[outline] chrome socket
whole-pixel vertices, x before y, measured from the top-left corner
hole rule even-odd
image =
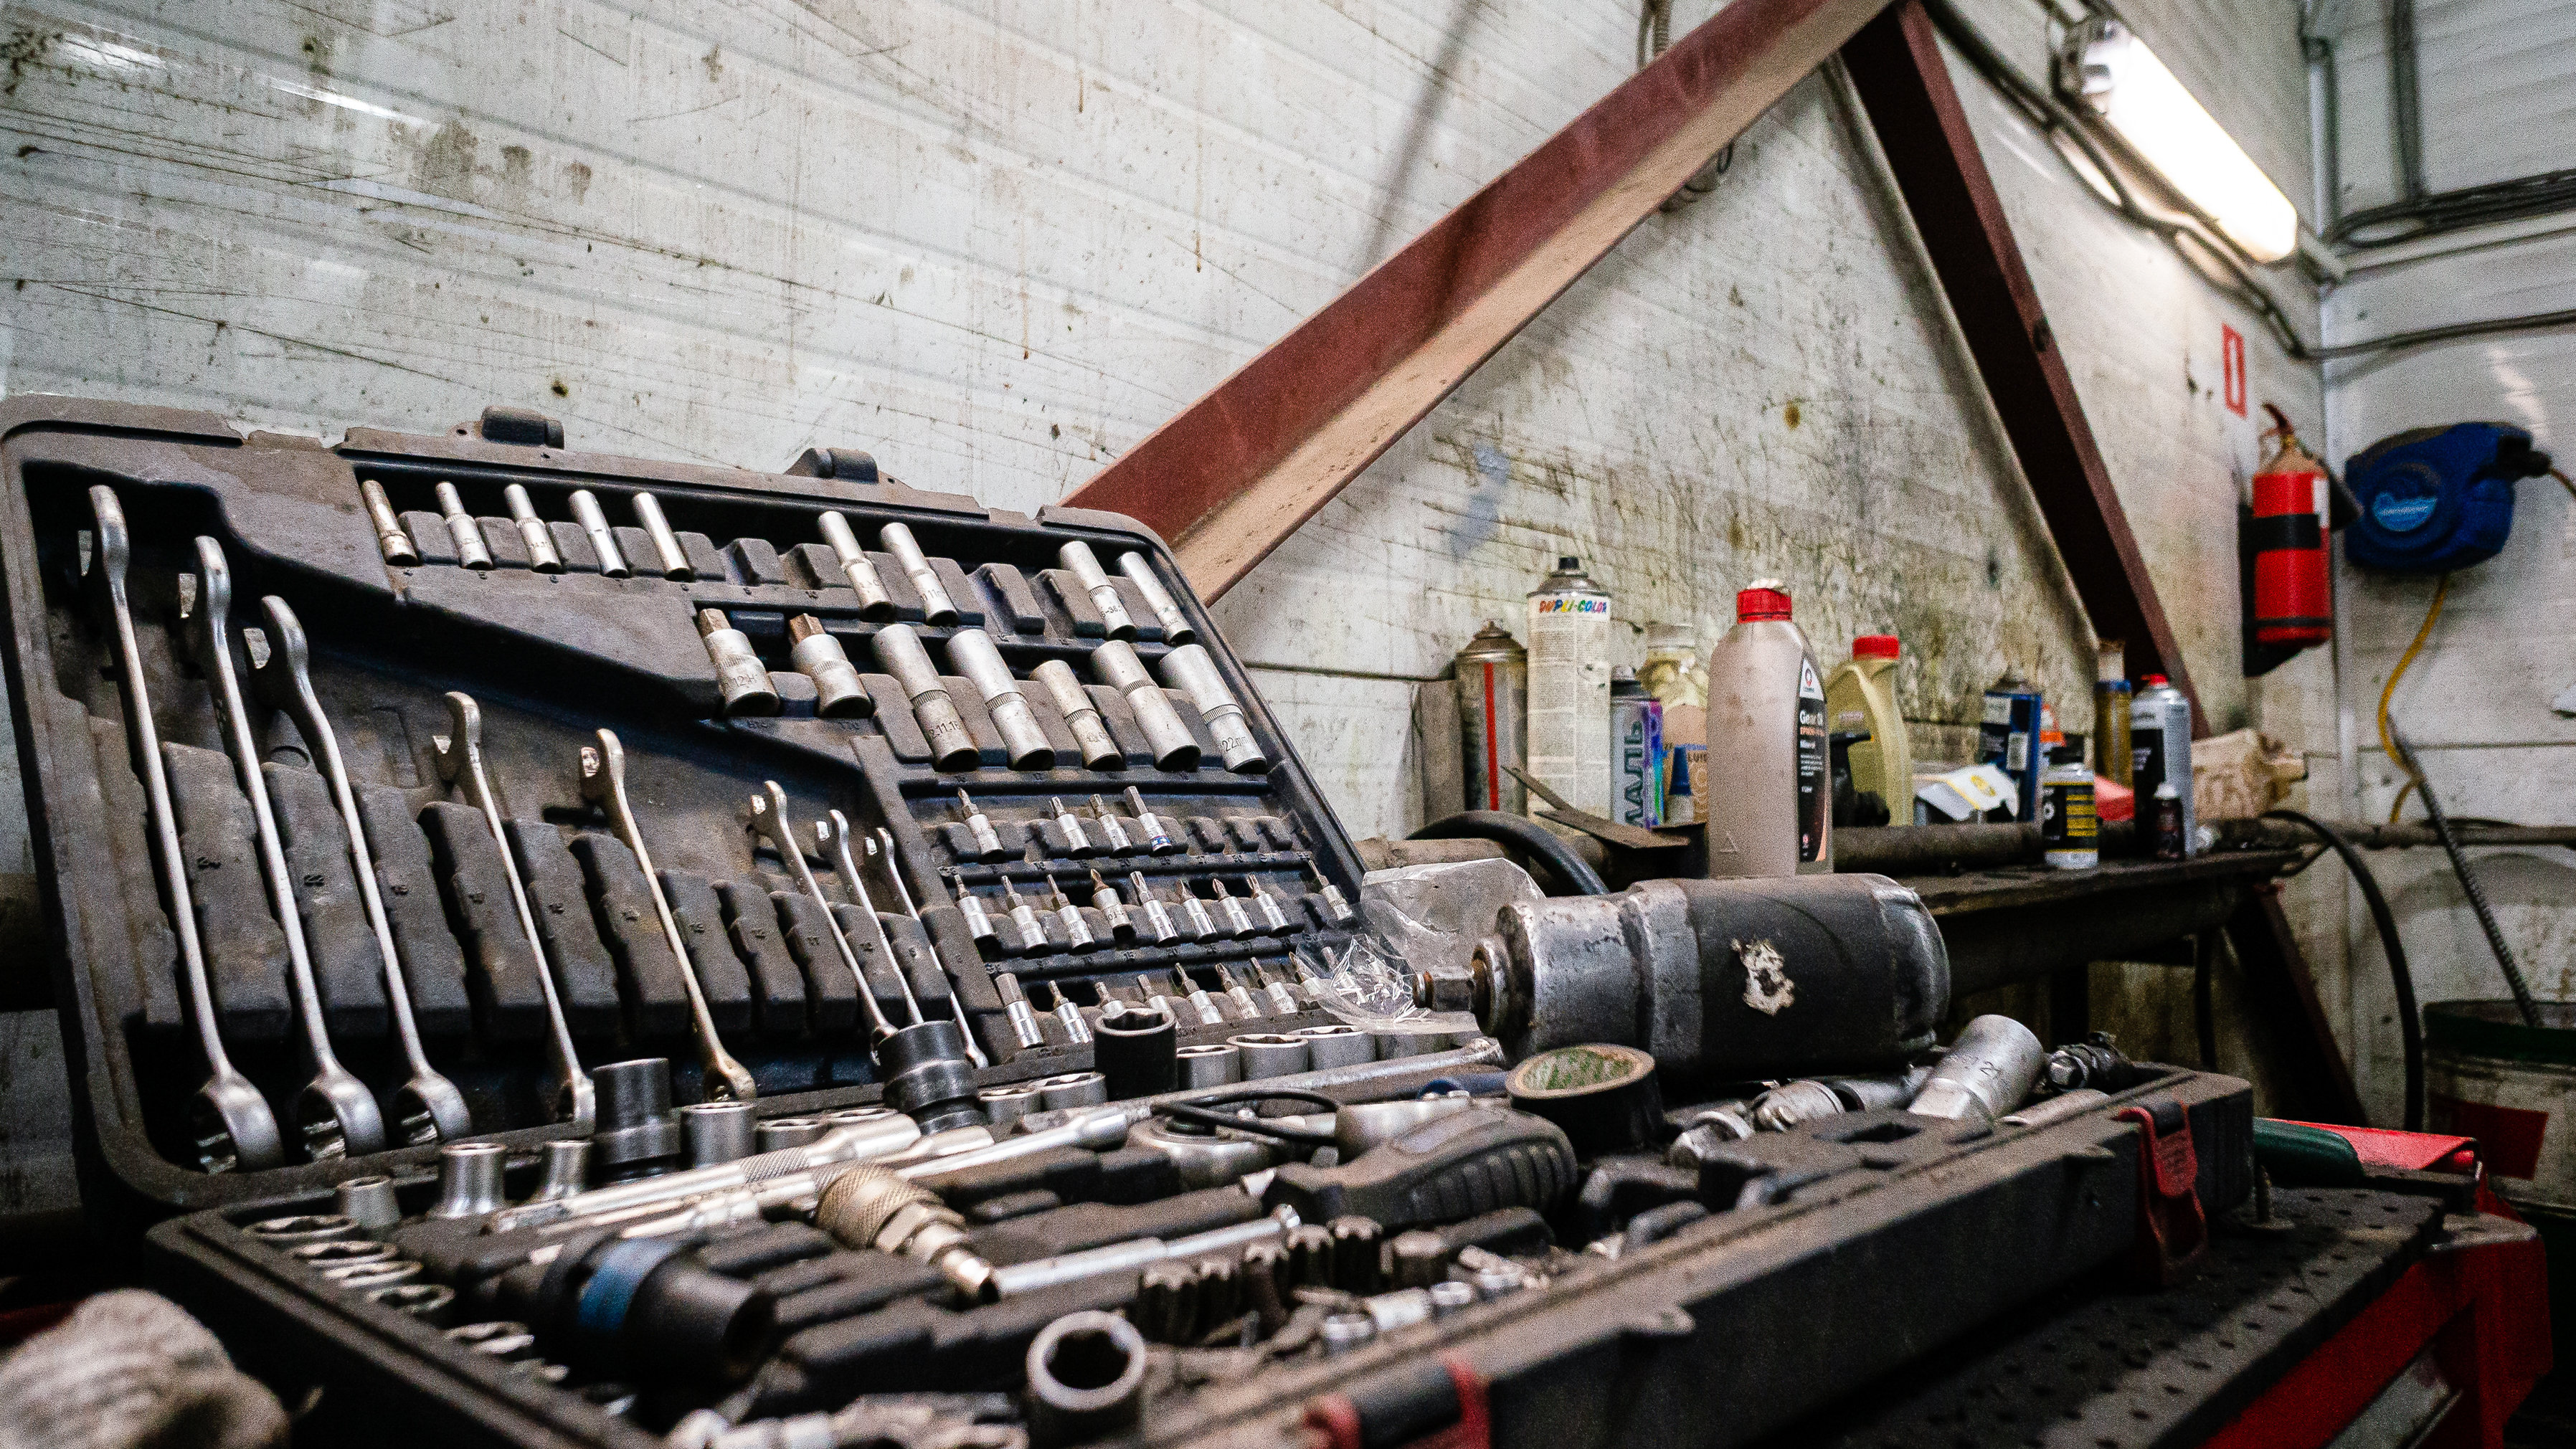
[[[1092,1039],[1092,1033],[1088,1022],[1077,1005],[1064,995],[1060,988],[1055,988],[1055,1004],[1054,1013],[1067,1030],[1069,1041],[1076,1044],[1089,1043]]]
[[[367,1231],[387,1228],[399,1222],[402,1216],[392,1178],[380,1174],[349,1179],[337,1185],[335,1194],[338,1213]]]
[[[444,1143],[440,1149],[440,1198],[425,1215],[436,1219],[458,1219],[484,1215],[504,1207],[503,1180],[506,1163],[506,1148],[497,1142]]]
[[[997,941],[998,934],[980,899],[961,885],[954,885],[956,904],[970,931],[970,936],[978,942]]]
[[[739,1100],[722,1100],[687,1104],[678,1110],[692,1168],[714,1166],[751,1156],[755,1150],[755,1125],[752,1103]]]
[[[1004,745],[1011,768],[1024,770],[1050,769],[1054,762],[1053,749],[991,636],[979,627],[959,629],[948,641],[948,657],[957,672],[975,686]]]
[[[1201,1025],[1216,1025],[1225,1023],[1225,1017],[1215,1002],[1212,995],[1184,973],[1174,971],[1179,983],[1187,989],[1187,998]]]
[[[361,481],[362,498],[377,537],[382,558],[391,567],[416,567],[420,561],[417,551],[402,525],[380,483],[372,479]]]
[[[1097,943],[1079,909],[1058,890],[1056,915],[1064,934],[1068,949],[1076,953],[1086,952],[1096,948]]]
[[[548,527],[536,514],[528,493],[523,485],[513,483],[505,486],[504,498],[531,562],[532,570],[541,573],[561,573],[565,569]]]
[[[1140,553],[1131,551],[1120,556],[1119,569],[1138,589],[1157,618],[1167,644],[1177,646],[1193,642],[1197,635],[1172,596],[1152,570],[1151,562]]]
[[[1297,1035],[1272,1033],[1249,1033],[1229,1037],[1226,1042],[1238,1050],[1242,1080],[1253,1081],[1297,1074],[1309,1070],[1310,1048],[1307,1040]]]
[[[888,553],[894,556],[923,601],[925,622],[934,626],[954,625],[959,619],[959,612],[908,527],[901,523],[889,522],[880,528],[880,539]]]
[[[660,572],[667,580],[692,581],[696,575],[654,495],[648,492],[638,491],[632,497],[632,507],[659,559]]]
[[[815,684],[817,692],[816,713],[825,719],[863,716],[872,710],[872,702],[842,643],[816,615],[802,614],[789,619],[787,629],[791,644],[789,654],[791,665]]]
[[[1106,1076],[1096,1071],[1086,1071],[1045,1078],[1036,1083],[1044,1110],[1058,1110],[1102,1105],[1109,1101]]]
[[[1179,936],[1164,905],[1152,895],[1141,872],[1131,872],[1129,879],[1136,892],[1139,906],[1144,913],[1147,925],[1151,929],[1155,943],[1166,944],[1176,941]]]
[[[540,1183],[530,1202],[563,1200],[588,1189],[590,1142],[585,1138],[550,1139],[543,1146]]]
[[[1095,794],[1090,798],[1095,810],[1095,821],[1108,853],[1123,855],[1130,853],[1134,847],[1124,828],[1102,798]]]
[[[1065,569],[1074,575],[1103,617],[1107,637],[1114,640],[1133,640],[1139,630],[1124,605],[1123,599],[1088,545],[1079,541],[1068,541],[1059,548],[1059,559]]]
[[[1008,914],[1020,939],[1019,950],[1032,955],[1052,950],[1052,943],[1029,904],[1017,895],[1015,889],[1006,878],[1003,882],[1008,908]]]
[[[1025,1049],[1043,1045],[1044,1038],[1032,1008],[1015,975],[1006,972],[996,974],[993,979],[1012,1028],[1017,1046]]]
[[[1121,939],[1132,939],[1136,933],[1136,926],[1123,901],[1114,887],[1103,881],[1095,872],[1093,905],[1104,915],[1114,937]]]
[[[1326,1070],[1370,1063],[1376,1059],[1375,1042],[1371,1034],[1349,1025],[1336,1023],[1302,1028],[1289,1034],[1306,1042],[1311,1070]]]
[[[1088,657],[1098,680],[1118,690],[1128,703],[1145,737],[1156,769],[1184,772],[1198,768],[1200,751],[1195,738],[1180,717],[1174,705],[1146,669],[1130,644],[1114,639],[1096,646]]]
[[[597,557],[601,573],[608,578],[629,578],[631,571],[595,494],[585,488],[570,493],[569,502],[576,521],[584,531]]]
[[[1213,919],[1203,903],[1183,885],[1178,892],[1178,899],[1193,938],[1200,942],[1209,942],[1225,938],[1226,933]]]
[[[453,484],[443,480],[434,484],[434,490],[443,521],[457,550],[461,566],[475,570],[491,570],[494,562],[483,539],[478,521],[466,511]]]
[[[1277,898],[1263,890],[1258,880],[1247,876],[1246,883],[1251,892],[1255,910],[1259,917],[1263,931],[1269,934],[1280,935],[1293,934],[1295,928],[1281,908]]]
[[[874,564],[859,543],[845,517],[836,511],[825,511],[819,515],[818,523],[824,542],[831,548],[860,602],[860,617],[875,622],[886,622],[897,618],[898,608]]]
[[[1231,1043],[1203,1043],[1179,1048],[1175,1054],[1178,1070],[1178,1085],[1183,1089],[1215,1087],[1234,1084],[1243,1080],[1241,1051]]]
[[[1205,647],[1192,644],[1171,649],[1162,659],[1165,681],[1190,696],[1202,715],[1229,771],[1244,774],[1263,774],[1269,769],[1268,759],[1254,737],[1246,713],[1229,691]]]
[[[965,816],[963,822],[968,830],[980,859],[999,860],[1007,855],[988,817],[976,807],[966,793],[961,790],[956,793]]]
[[[1035,1084],[1022,1083],[984,1088],[979,1091],[978,1098],[992,1127],[999,1129],[1041,1108],[1042,1094]],[[1038,1044],[1024,1041],[1023,1046]]]
[[[905,624],[889,624],[879,629],[872,638],[872,651],[887,673],[895,678],[910,700],[917,722],[928,740],[935,770],[946,772],[968,769],[976,765],[980,753],[914,629]]]
[[[1247,987],[1235,976],[1230,967],[1223,963],[1218,963],[1215,968],[1222,988],[1238,1013],[1238,1019],[1257,1019],[1265,1014]]]
[[[1274,1015],[1295,1015],[1302,1009],[1294,989],[1283,981],[1270,979],[1262,973],[1258,963],[1253,963],[1252,968],[1265,996],[1271,1001]]]
[[[759,1123],[754,1134],[756,1151],[763,1154],[784,1149],[804,1146],[818,1140],[830,1130],[823,1120],[801,1117],[782,1117]]]
[[[389,1261],[399,1258],[397,1251],[391,1243],[361,1239],[342,1239],[297,1245],[286,1250],[288,1257],[299,1265],[319,1273],[331,1268]]]
[[[1055,824],[1065,840],[1070,853],[1078,855],[1089,853],[1090,841],[1078,818],[1064,807],[1060,798],[1050,797],[1049,804]]]
[[[2019,1108],[2035,1088],[2046,1065],[2046,1048],[2027,1027],[2009,1017],[1990,1013],[1971,1019],[1934,1067],[1929,1078],[1907,1110],[1912,1114],[1949,1120],[1991,1124]]]
[[[1235,939],[1249,939],[1260,934],[1242,902],[1227,892],[1221,880],[1211,879],[1210,884],[1215,896],[1218,910],[1221,914],[1231,936]]]
[[[1079,747],[1086,768],[1093,770],[1114,770],[1124,766],[1124,754],[1107,729],[1099,711],[1069,664],[1061,660],[1048,660],[1034,666],[1031,678],[1045,688]]]
[[[726,716],[775,716],[781,712],[781,700],[765,666],[745,633],[733,627],[723,611],[711,608],[698,610],[697,624],[716,675]]]

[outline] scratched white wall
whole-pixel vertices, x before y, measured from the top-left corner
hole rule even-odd
[[[1087,0],[690,5],[580,0],[245,0],[89,5],[23,0],[6,8],[0,105],[0,385],[204,407],[257,424],[327,433],[354,422],[434,431],[500,401],[562,416],[576,447],[777,467],[809,443],[870,446],[898,476],[1025,509],[1060,496],[1626,76],[1635,64],[1631,0]],[[1764,573],[1789,578],[1821,654],[1868,629],[1906,637],[1908,713],[1955,724],[2009,662],[2069,700],[2087,697],[2091,641],[1856,112],[1819,75],[1752,129],[1715,197],[1647,225],[1223,604],[1222,618],[1358,834],[1415,823],[1403,703],[1486,615],[1508,614],[1557,552],[1582,554],[1632,621],[1726,618],[1733,589]],[[2253,394],[2313,417],[2318,384],[2160,246],[2111,217],[1971,72],[1953,67],[2110,467],[2219,728],[2255,720],[2311,750],[2332,748],[2328,662],[2310,658],[2251,690],[2237,676],[2232,503],[2255,459],[2253,426],[2218,403],[2220,328],[2249,337]],[[2305,106],[2288,1],[2133,0],[2124,7],[2294,197],[2304,197]],[[1969,9],[2028,72],[2046,73],[2039,6],[1981,0]]]
[[[2390,703],[2450,813],[2534,824],[2576,823],[2576,557],[2576,499],[2545,478],[2519,485],[2513,534],[2501,555],[2454,576],[2440,621]],[[2436,191],[2564,165],[2576,128],[2568,9],[2528,0],[2443,0],[2420,9],[2427,179]],[[2337,463],[2393,432],[2466,420],[2497,420],[2524,426],[2567,467],[2576,456],[2576,333],[2563,329],[2477,338],[2327,365],[2332,443]],[[2328,298],[2324,321],[2330,341],[2350,342],[2448,323],[2576,307],[2576,220],[2563,214],[2357,254],[2354,276]],[[2405,778],[2377,745],[2374,717],[2380,692],[2428,612],[2436,581],[2345,571],[2342,599],[2358,816],[2384,820]],[[2449,867],[2436,851],[2409,851],[2376,860],[2424,1001],[2505,995],[2503,978]],[[2472,851],[2500,925],[2539,996],[2576,1000],[2576,850]],[[2394,197],[2384,51],[2376,7],[2351,7],[2358,13],[2339,43],[2347,206],[2376,205]],[[2365,918],[2355,915],[2351,1027],[2366,1047],[2366,1096],[2392,1113],[2400,1097],[2399,1041],[2384,960]]]

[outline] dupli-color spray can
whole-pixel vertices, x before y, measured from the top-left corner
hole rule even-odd
[[[1527,598],[1528,678],[1526,705],[1527,768],[1531,777],[1549,786],[1580,810],[1605,817],[1610,813],[1610,736],[1609,725],[1611,597],[1583,572],[1577,557],[1561,556],[1556,570]]]

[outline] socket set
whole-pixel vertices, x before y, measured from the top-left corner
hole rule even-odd
[[[425,1162],[441,1140],[556,1135],[599,1123],[590,1067],[668,1056],[678,1101],[757,1100],[764,1115],[875,1101],[904,1066],[990,1087],[1087,1073],[1101,1016],[1165,1006],[1202,1074],[1233,1036],[1292,1037],[1307,1057],[1348,1053],[1312,982],[1349,943],[1360,868],[1345,836],[1159,542],[1127,520],[1050,508],[1035,519],[884,479],[865,453],[814,449],[784,476],[570,454],[551,421],[499,408],[441,438],[352,429],[338,445],[234,430],[208,416],[50,397],[11,400],[4,537],[21,737],[47,906],[64,947],[55,982],[104,1174],[145,1214],[343,1173],[350,1158]]]

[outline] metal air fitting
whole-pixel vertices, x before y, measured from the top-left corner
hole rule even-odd
[[[975,687],[1001,740],[1011,768],[1023,770],[1051,769],[1055,756],[1027,701],[990,635],[980,628],[962,628],[948,640],[948,657],[953,667]]]
[[[872,635],[872,652],[910,700],[915,718],[929,745],[934,769],[944,772],[973,768],[980,752],[916,632],[906,624],[888,624]]]
[[[781,700],[765,666],[745,633],[733,627],[727,615],[720,609],[706,608],[697,612],[697,626],[716,674],[726,716],[774,716],[781,712]]]
[[[1059,559],[1065,569],[1073,574],[1102,616],[1107,637],[1114,640],[1133,640],[1138,631],[1119,592],[1088,545],[1077,540],[1064,543],[1059,550]]]
[[[993,1267],[972,1250],[961,1214],[945,1206],[937,1194],[908,1180],[891,1168],[862,1164],[842,1172],[822,1194],[815,1212],[815,1224],[846,1247],[902,1254],[927,1264],[970,1299],[992,1299]]]
[[[1108,640],[1094,648],[1089,657],[1095,677],[1118,691],[1127,701],[1146,742],[1156,769],[1169,771],[1188,771],[1198,768],[1201,749],[1168,696],[1149,673],[1131,645],[1121,640]]]
[[[823,718],[864,717],[873,711],[873,702],[840,640],[828,631],[823,620],[813,614],[800,614],[788,619],[787,631],[790,642],[789,658],[791,665],[814,683],[817,692],[816,713]]]
[[[1241,774],[1266,774],[1270,763],[1254,736],[1246,713],[1227,687],[1211,656],[1202,645],[1190,644],[1171,649],[1163,658],[1164,680],[1192,698],[1217,744],[1227,770]]]

